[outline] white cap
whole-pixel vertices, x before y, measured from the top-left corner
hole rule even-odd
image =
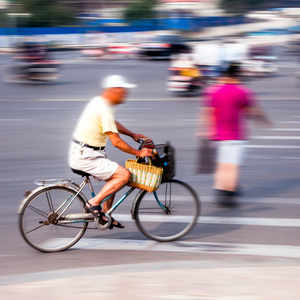
[[[103,88],[111,88],[116,87],[129,88],[133,88],[137,86],[134,84],[128,83],[124,77],[120,75],[111,75],[109,76],[108,76],[103,80],[102,85]]]

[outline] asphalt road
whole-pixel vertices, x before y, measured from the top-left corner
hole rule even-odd
[[[196,174],[196,155],[198,142],[195,137],[200,97],[175,97],[166,90],[167,61],[112,60],[98,61],[81,58],[77,52],[55,54],[63,63],[61,80],[57,84],[39,85],[17,84],[0,82],[1,164],[0,257],[0,281],[5,285],[5,278],[22,281],[29,274],[54,270],[59,271],[113,265],[198,260],[217,264],[222,261],[233,265],[238,262],[260,265],[276,261],[285,262],[291,265],[299,265],[300,259],[299,229],[300,225],[299,196],[300,192],[299,175],[300,155],[300,109],[299,88],[295,76],[297,58],[285,55],[280,61],[279,74],[274,77],[249,80],[245,83],[256,91],[261,105],[275,125],[271,128],[258,128],[251,126],[251,137],[247,162],[242,171],[240,206],[234,210],[216,207],[212,202],[212,176]],[[72,173],[67,164],[68,145],[75,122],[86,102],[91,97],[99,93],[99,79],[108,74],[123,74],[140,86],[129,95],[128,101],[116,109],[117,119],[130,129],[151,136],[156,143],[172,142],[176,149],[176,178],[186,181],[197,191],[202,203],[202,212],[196,227],[179,242],[163,244],[151,242],[140,233],[133,222],[125,222],[126,229],[101,232],[97,230],[88,230],[80,243],[66,252],[51,254],[40,253],[27,245],[19,234],[17,209],[25,190],[34,189],[33,179],[42,178],[70,178],[79,183],[80,177]],[[123,165],[128,156],[108,145],[107,149],[110,157]],[[122,204],[116,213],[129,214],[134,194]],[[0,58],[0,71],[3,79],[9,58],[4,54]],[[97,191],[102,184],[93,184]],[[129,144],[138,145],[126,138]]]

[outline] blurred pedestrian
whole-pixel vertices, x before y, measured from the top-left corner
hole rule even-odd
[[[135,85],[128,83],[123,76],[116,75],[112,75],[105,78],[103,82],[103,93],[99,96],[93,97],[87,104],[80,117],[74,130],[69,153],[69,165],[73,170],[86,172],[98,180],[103,180],[107,182],[99,193],[85,204],[85,208],[95,216],[100,218],[100,221],[105,223],[106,219],[103,212],[107,212],[112,207],[114,195],[104,202],[102,211],[101,202],[107,197],[115,193],[128,183],[130,177],[130,173],[127,169],[108,159],[105,148],[108,138],[112,142],[113,146],[124,152],[128,153],[135,156],[143,157],[152,155],[152,150],[146,148],[138,150],[130,146],[121,138],[119,134],[130,136],[133,140],[137,141],[141,138],[145,138],[144,135],[132,132],[115,120],[113,111],[113,107],[124,102],[129,88],[133,88]],[[112,218],[111,230],[113,227],[124,228],[122,224]]]
[[[240,166],[243,164],[247,142],[246,118],[251,118],[263,124],[270,125],[270,122],[259,107],[252,91],[242,85],[239,80],[240,69],[239,64],[232,63],[223,73],[217,84],[206,89],[204,93],[204,101],[200,117],[198,136],[207,139],[217,141],[217,149],[216,166],[214,180],[214,186],[216,203],[223,206],[234,206],[237,204],[235,200],[238,190],[239,184]]]

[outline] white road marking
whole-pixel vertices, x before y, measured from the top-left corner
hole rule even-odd
[[[32,121],[32,119],[0,119],[0,121],[4,122],[8,121],[9,122],[13,121],[11,122],[20,121]]]
[[[205,253],[236,255],[251,255],[260,256],[277,257],[300,258],[300,246],[271,245],[251,244],[220,243],[202,242],[178,241],[165,243],[161,243],[149,240],[134,240],[110,239],[82,238],[77,244],[72,247],[74,249],[105,250],[123,250],[146,251],[182,252]]]
[[[260,226],[283,227],[293,227],[297,228],[300,227],[300,219],[280,218],[264,218],[242,217],[230,217],[208,216],[200,216],[197,221],[197,224],[221,224],[230,225],[253,226]],[[125,222],[133,221],[130,214],[114,214],[115,219]],[[191,217],[182,216],[178,215],[179,216],[172,216],[171,221],[179,223],[186,223]],[[143,220],[149,222],[155,222],[157,217],[150,215],[143,215]]]
[[[118,107],[118,110],[131,110],[129,111],[134,110],[146,110],[144,109],[149,110],[157,110],[160,108],[154,107],[146,107],[148,108],[142,107]]]
[[[223,217],[207,216],[203,216],[198,219],[197,223],[215,224],[236,225],[247,225],[260,226],[283,227],[300,227],[300,219],[296,219],[276,218],[262,218],[240,217]]]
[[[300,121],[279,121],[279,123],[293,124],[300,124]]]
[[[249,158],[262,159],[273,159],[280,160],[284,159],[295,160],[300,160],[300,157],[285,156],[273,155],[248,155]]]
[[[70,108],[66,108],[54,107],[53,108],[49,107],[43,107],[45,108],[39,107],[32,107],[28,108],[24,107],[25,108],[16,108],[16,110],[31,110],[29,111],[36,110],[70,110]]]
[[[276,204],[285,205],[300,205],[300,199],[298,198],[284,198],[264,197],[246,197],[244,196],[241,201],[244,205],[244,203],[255,204],[273,204],[278,205]],[[214,196],[206,195],[201,195],[201,194],[197,196],[199,197],[201,202],[208,202],[213,203],[213,202],[215,198]],[[178,195],[173,195],[172,197],[172,201],[182,201],[182,197]],[[199,182],[199,178],[197,178],[193,180],[185,180],[188,182]],[[148,198],[144,198],[143,201],[153,201],[153,199]]]
[[[249,148],[266,149],[298,149],[300,148],[300,144],[299,146],[295,145],[248,145],[245,147]]]
[[[267,128],[263,130],[274,131],[300,131],[300,128]]]
[[[264,139],[264,140],[268,139],[285,140],[300,140],[300,136],[252,136],[251,139]]]
[[[244,203],[251,204],[263,204],[282,205],[300,205],[300,200],[297,198],[286,198],[258,197],[243,197],[241,201],[244,205]],[[208,202],[212,203],[214,201],[215,197],[213,196],[201,196],[200,194],[200,198],[201,202]],[[198,178],[197,181],[195,182],[198,182]]]

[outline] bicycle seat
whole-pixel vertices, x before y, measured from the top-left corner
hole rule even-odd
[[[85,176],[91,176],[91,174],[85,172],[80,170],[78,170],[71,168],[71,169],[74,173],[84,177]]]

